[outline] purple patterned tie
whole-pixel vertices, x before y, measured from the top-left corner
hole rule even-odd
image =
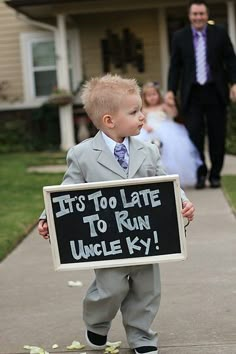
[[[125,155],[127,152],[126,146],[123,144],[116,144],[115,148],[114,149],[114,154],[117,160],[123,169],[126,170],[128,168],[128,164],[125,160]]]
[[[200,32],[198,32],[198,40],[196,50],[196,68],[197,82],[202,85],[203,85],[206,83],[207,79],[207,75],[206,56],[206,45],[204,37],[202,33]]]

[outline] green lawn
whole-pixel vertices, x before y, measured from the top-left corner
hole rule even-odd
[[[43,186],[48,185],[60,184],[62,178],[62,174],[40,174],[27,172],[27,167],[32,165],[57,164],[65,163],[65,154],[59,153],[21,153],[17,154],[0,154],[0,231],[0,261],[18,244],[37,221],[39,215],[44,207],[42,189]]]
[[[236,176],[234,175],[226,175],[228,176],[223,176],[222,180],[223,184],[223,190],[227,199],[235,214],[236,216]]]
[[[4,154],[0,155],[0,241],[0,261],[21,241],[28,232],[36,223],[41,212],[44,207],[42,190],[42,186],[60,184],[63,174],[40,174],[27,172],[27,167],[31,166],[55,164],[61,164],[65,163],[65,154],[61,153],[21,153],[17,154]],[[222,181],[225,195],[236,214],[236,176],[224,176]]]

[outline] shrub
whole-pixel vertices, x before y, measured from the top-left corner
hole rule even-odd
[[[0,152],[36,151],[49,150],[58,150],[60,143],[60,134],[58,110],[57,107],[49,105],[44,105],[37,109],[12,111],[1,112],[0,117],[1,121],[0,140]]]
[[[228,115],[227,136],[226,143],[226,149],[227,153],[231,154],[236,155],[236,104],[234,103],[233,103],[229,106]]]

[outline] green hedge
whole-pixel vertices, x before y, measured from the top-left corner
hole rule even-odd
[[[228,121],[227,132],[226,149],[227,153],[231,154],[236,155],[236,104],[234,103],[229,106],[228,113]]]
[[[54,151],[59,149],[60,143],[60,133],[58,107],[46,104],[37,109],[30,110],[12,111],[0,112],[0,122],[1,126],[0,133],[0,152],[42,151],[49,150]],[[228,111],[228,121],[227,134],[226,149],[227,153],[236,155],[236,104],[230,104]],[[90,126],[91,133],[92,137],[95,133]]]
[[[59,119],[57,107],[50,105],[42,105],[39,109],[14,111],[1,112],[0,117],[1,128],[0,131],[0,152],[9,152],[32,151],[55,150],[59,149],[60,141]]]

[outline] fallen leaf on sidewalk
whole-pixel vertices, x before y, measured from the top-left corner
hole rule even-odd
[[[104,353],[107,354],[115,354],[119,353],[119,349],[118,349],[120,346],[122,342],[120,341],[116,341],[118,342],[107,342],[106,344],[107,348],[106,346]]]
[[[66,348],[70,350],[77,349],[81,349],[85,347],[86,346],[77,341],[73,341],[71,345],[67,346]]]
[[[119,349],[116,348],[111,346],[112,347],[107,347],[104,352],[106,354],[114,354],[119,353]]]
[[[73,287],[79,287],[83,286],[83,283],[80,281],[68,281],[68,286]]]
[[[120,341],[115,342],[111,342],[107,341],[106,345],[110,347],[111,346],[117,348],[121,346],[122,342]]]
[[[52,344],[52,349],[56,349],[60,347],[59,346],[58,344],[54,344],[53,346]]]
[[[50,353],[44,350],[44,349],[40,347],[34,346],[25,345],[24,348],[25,349],[30,350],[30,354],[48,354]]]

